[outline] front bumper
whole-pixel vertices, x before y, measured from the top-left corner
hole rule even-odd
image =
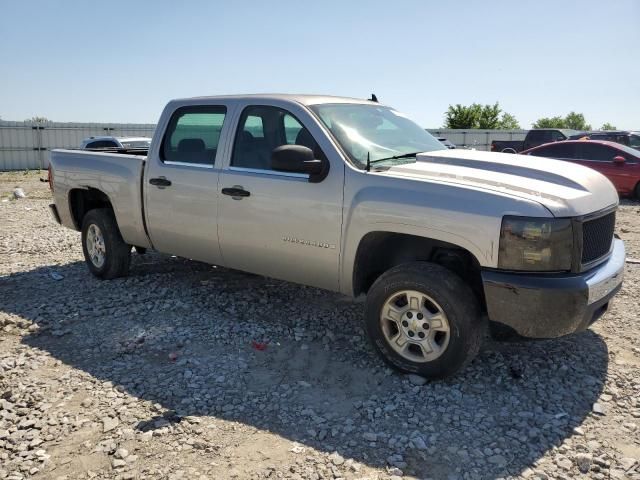
[[[515,330],[519,335],[530,338],[554,338],[586,329],[607,311],[611,299],[621,287],[625,261],[625,250],[623,242],[614,238],[612,251],[607,261],[581,274],[551,275],[509,273],[494,271],[483,271],[482,276],[489,319],[508,326]]]

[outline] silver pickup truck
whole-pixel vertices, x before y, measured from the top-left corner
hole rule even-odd
[[[158,251],[356,296],[366,293],[365,326],[373,345],[387,362],[398,369],[437,379],[457,372],[475,356],[489,325],[527,338],[551,338],[583,330],[602,315],[621,286],[625,256],[623,242],[614,237],[617,192],[606,178],[589,168],[550,159],[465,150],[450,150],[400,112],[373,101],[311,95],[245,95],[195,98],[171,101],[164,109],[147,156],[54,149],[51,159],[50,182],[54,195],[53,215],[59,223],[82,232],[82,245],[88,268],[95,276],[106,279],[127,275],[132,247]]]

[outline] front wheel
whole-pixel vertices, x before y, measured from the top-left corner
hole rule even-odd
[[[435,379],[452,375],[469,363],[478,353],[482,339],[484,323],[481,318],[477,299],[471,288],[452,272],[438,265],[424,262],[415,262],[394,267],[379,277],[368,293],[365,314],[366,327],[370,338],[383,359],[396,369]]]
[[[129,269],[131,246],[125,243],[120,234],[114,214],[110,209],[95,209],[88,212],[83,219],[82,232],[82,243],[85,260],[91,273],[100,279],[111,279],[127,275]]]

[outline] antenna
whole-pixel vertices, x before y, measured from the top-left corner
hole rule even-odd
[[[367,158],[366,167],[366,171],[369,172],[370,170],[370,154],[371,153],[367,152]]]
[[[371,95],[371,98],[367,100],[377,103],[378,103],[378,101],[377,97],[373,92]]]

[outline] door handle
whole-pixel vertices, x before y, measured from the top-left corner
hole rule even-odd
[[[151,178],[149,181],[150,184],[155,186],[162,187],[166,187],[171,185],[172,183],[171,181],[163,177],[159,177],[157,178]]]
[[[242,187],[236,186],[233,187],[229,188],[223,188],[222,190],[222,194],[227,195],[234,197],[249,197],[251,192],[244,190]]]

